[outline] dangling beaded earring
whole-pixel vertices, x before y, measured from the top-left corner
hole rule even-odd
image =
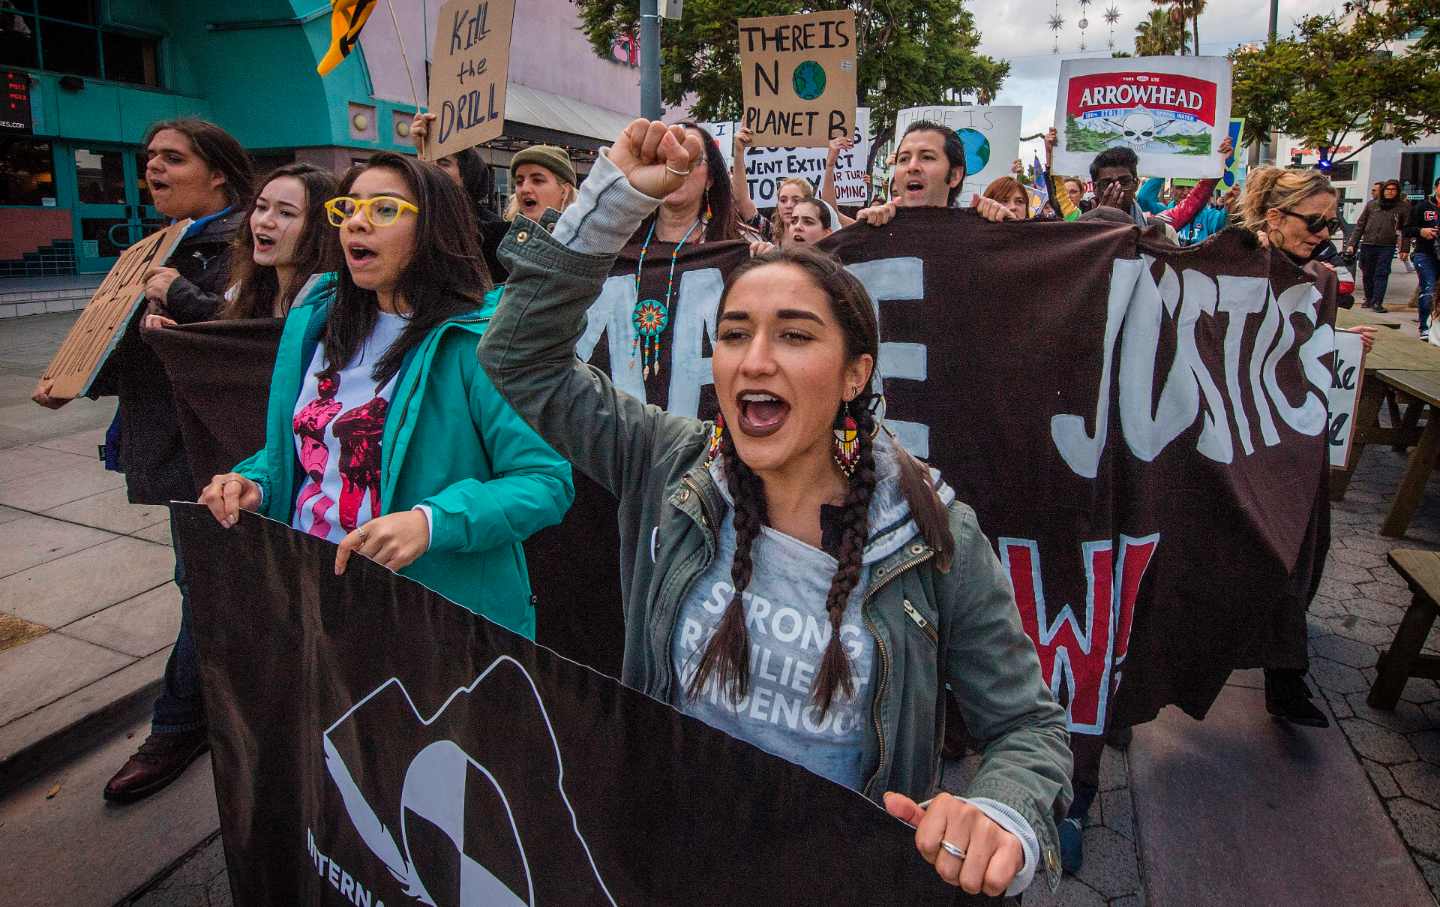
[[[717,413],[712,429],[704,462],[707,466],[719,457],[722,445],[724,428],[723,414]]]
[[[860,460],[858,426],[850,411],[850,400],[842,402],[833,430],[833,458],[847,479],[851,477]]]

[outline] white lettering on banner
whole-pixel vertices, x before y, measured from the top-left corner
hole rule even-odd
[[[342,868],[319,850],[314,837],[313,830],[307,828],[307,849],[311,862],[315,865],[317,873],[322,879],[326,880],[347,900],[358,907],[384,907],[383,900],[376,899],[373,892],[366,889],[358,879]]]
[[[871,297],[883,332],[883,317],[880,305],[882,301],[922,301],[924,297],[924,279],[923,260],[917,257],[902,257],[875,260],[848,265],[847,269],[859,279]],[[873,385],[875,393],[884,395],[884,378],[925,381],[929,372],[926,345],[916,343],[882,342]],[[917,457],[924,459],[930,457],[929,428],[922,424],[886,418],[886,422],[906,448]]]
[[[711,359],[703,354],[703,337],[714,343],[717,310],[725,279],[718,268],[688,270],[680,278],[672,308],[675,324],[669,360],[668,411],[697,419],[702,386],[714,383]],[[587,325],[576,345],[576,356],[585,362],[591,359],[603,334],[606,338],[612,380],[619,390],[645,401],[644,377],[632,350],[635,335],[631,319],[637,296],[633,275],[618,275],[608,278],[587,313]],[[847,267],[866,286],[880,318],[882,301],[922,301],[924,296],[923,261],[915,256],[858,263]],[[875,393],[883,394],[885,378],[924,381],[928,378],[928,354],[925,344],[902,342],[882,342],[874,384]],[[919,458],[929,457],[929,427],[922,424],[887,418],[887,423],[906,447]]]
[[[1320,324],[1297,349],[1292,315],[1300,314],[1316,326],[1319,291],[1310,283],[1297,284],[1275,297],[1267,279],[1220,276],[1218,282],[1191,268],[1179,275],[1167,264],[1158,283],[1152,277],[1151,256],[1138,261],[1117,260],[1113,266],[1093,436],[1086,430],[1084,417],[1072,414],[1055,415],[1051,422],[1052,441],[1069,466],[1079,475],[1094,479],[1107,438],[1116,338],[1122,338],[1118,367],[1120,420],[1123,437],[1134,456],[1147,462],[1154,459],[1201,415],[1200,398],[1205,400],[1204,426],[1196,443],[1198,451],[1215,462],[1232,463],[1231,413],[1243,452],[1250,456],[1255,448],[1239,380],[1243,340],[1251,314],[1261,314],[1248,366],[1249,389],[1265,446],[1280,443],[1274,415],[1299,434],[1317,436],[1326,428],[1325,396],[1331,374],[1320,359],[1333,350],[1333,329]],[[1217,310],[1226,316],[1224,340],[1224,394],[1200,355],[1195,336],[1203,314],[1215,324]],[[1298,405],[1292,404],[1279,384],[1277,370],[1283,358],[1296,353],[1310,387]],[[1152,392],[1163,323],[1162,309],[1174,325],[1177,350],[1157,399]]]

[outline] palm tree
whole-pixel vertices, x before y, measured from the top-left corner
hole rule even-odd
[[[1163,9],[1167,9],[1171,20],[1180,30],[1184,31],[1187,19],[1193,30],[1193,45],[1196,55],[1200,54],[1200,48],[1198,26],[1198,18],[1206,7],[1206,0],[1151,0],[1154,5]],[[1185,55],[1186,49],[1183,44],[1179,51],[1181,55]]]
[[[1187,49],[1188,35],[1182,27],[1178,25],[1164,9],[1153,9],[1147,18],[1136,27],[1135,52],[1136,56],[1160,56],[1178,53],[1183,55]]]

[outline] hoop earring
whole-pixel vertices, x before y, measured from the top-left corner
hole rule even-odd
[[[851,400],[841,402],[833,429],[832,456],[847,480],[852,476],[859,463],[860,455],[859,431],[856,421],[850,411]]]
[[[723,413],[717,413],[708,442],[704,465],[708,466],[718,458],[721,452],[724,430]]]

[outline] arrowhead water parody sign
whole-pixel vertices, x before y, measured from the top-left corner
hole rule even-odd
[[[1062,62],[1056,102],[1057,145],[1053,164],[1056,173],[1086,173],[1095,155],[1110,147],[1128,147],[1138,155],[1140,177],[1208,178],[1221,176],[1224,165],[1217,152],[1228,131],[1231,101],[1231,74],[1229,60],[1217,57],[1145,57],[1069,60]]]
[[[918,120],[933,121],[956,132],[966,150],[966,175],[959,198],[959,205],[967,206],[974,194],[981,194],[994,179],[1010,174],[1013,161],[1019,156],[1019,139],[1022,108],[1017,106],[928,106],[903,109],[896,114],[896,146],[910,124]]]
[[[832,137],[851,135],[855,127],[857,59],[854,12],[847,10],[738,20],[743,102],[742,123],[754,130],[756,145],[825,147]]]

